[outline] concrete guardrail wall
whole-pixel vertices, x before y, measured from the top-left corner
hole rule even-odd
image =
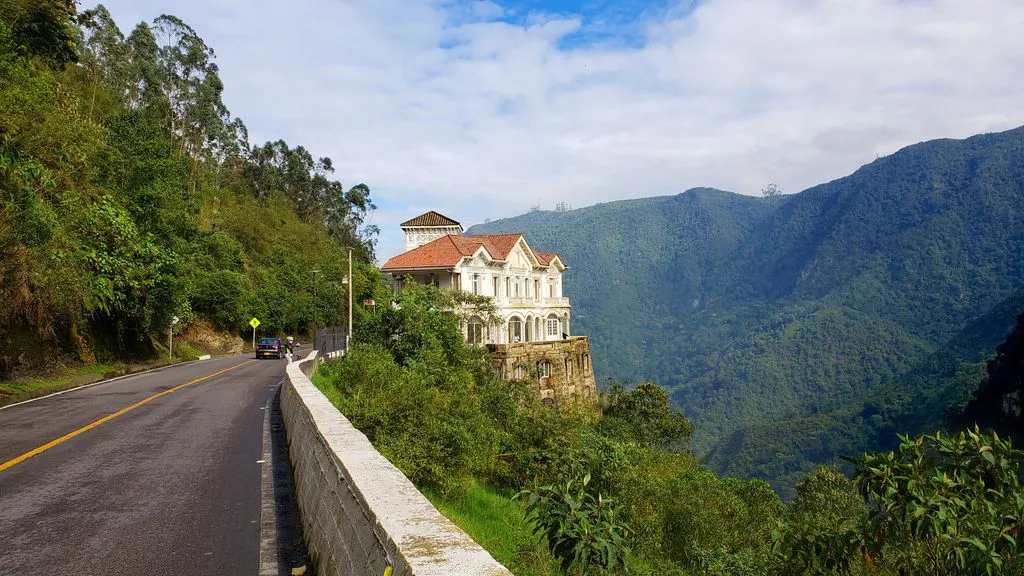
[[[375,449],[364,434],[355,429],[349,422],[310,381],[319,360],[315,350],[305,361],[288,364],[281,400],[303,529],[309,553],[318,576],[382,576],[392,566],[394,576],[511,576],[510,572],[450,521],[438,512],[404,475]]]

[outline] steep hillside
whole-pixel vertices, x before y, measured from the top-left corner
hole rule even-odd
[[[355,251],[358,289],[371,285],[373,237],[363,235],[362,220],[372,206],[366,185],[345,190],[333,178],[330,158],[315,159],[301,146],[291,147],[282,141],[251,147],[241,120],[232,117],[220,97],[223,87],[211,50],[186,23],[168,14],[137,26],[126,38],[102,6],[78,14],[73,3],[7,0],[0,14],[0,228],[0,378],[43,372],[57,364],[150,357],[171,326],[184,331],[192,320],[204,319],[221,331],[247,334],[249,317],[260,317],[262,333],[307,332],[317,318],[321,324],[340,322],[345,248]],[[323,271],[315,301],[311,268]]]
[[[740,270],[730,256],[748,246],[755,230],[776,208],[778,203],[711,189],[696,189],[676,196],[614,202],[566,212],[539,211],[470,228],[467,233],[522,230],[533,247],[540,250],[557,250],[567,261],[566,284],[575,309],[574,324],[577,330],[594,335],[600,349],[615,351],[595,358],[595,369],[600,377],[635,378],[646,372],[649,350],[675,329],[680,321],[694,316],[707,307],[704,299],[716,300],[715,286],[736,282]]]
[[[522,231],[538,249],[558,251],[568,263],[567,286],[576,310],[576,330],[592,335],[598,378],[651,379],[673,389],[675,402],[694,420],[697,450],[704,452],[736,430],[776,422],[810,418],[860,405],[907,374],[1024,284],[1024,132],[1023,128],[964,140],[938,140],[911,146],[863,167],[850,176],[783,198],[754,198],[701,189],[669,197],[609,203],[563,213],[535,212],[470,228],[470,233]],[[730,458],[738,448],[734,438],[714,452],[717,458]]]

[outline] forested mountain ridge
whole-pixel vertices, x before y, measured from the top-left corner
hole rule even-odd
[[[740,428],[715,445],[705,458],[706,463],[720,474],[750,476],[771,480],[783,497],[792,496],[792,488],[803,473],[821,463],[840,464],[837,456],[895,449],[898,443],[897,434],[916,434],[969,424],[961,415],[965,404],[985,378],[986,363],[1012,327],[1014,318],[1024,312],[1024,288],[973,322],[945,345],[928,355],[906,374],[883,386],[866,399],[835,410]]]
[[[223,88],[213,51],[191,27],[172,15],[162,15],[124,35],[103,6],[77,13],[74,3],[58,0],[0,0],[0,215],[0,378],[46,368],[41,364],[110,358],[130,359],[151,355],[177,316],[180,328],[205,318],[218,330],[245,334],[249,317],[260,317],[262,333],[307,333],[318,310],[321,325],[339,321],[346,247],[355,251],[357,291],[372,285],[373,229],[362,226],[364,217],[373,207],[365,184],[342,189],[329,158],[315,158],[307,149],[280,141],[250,146],[244,124],[232,115],[221,98]],[[315,305],[309,269],[323,270]]]
[[[736,430],[755,426],[761,435],[775,422],[800,421],[802,430],[814,439],[834,422],[830,416],[884,394],[968,326],[1024,285],[1024,128],[958,140],[937,140],[914,145],[864,166],[851,175],[786,197],[754,198],[699,188],[676,196],[614,202],[566,212],[536,212],[472,227],[469,233],[522,231],[537,249],[560,252],[569,266],[565,283],[575,309],[574,331],[591,335],[598,376],[635,381],[649,379],[674,389],[674,400],[695,423],[695,447],[703,454]],[[736,455],[736,438],[714,449],[714,460],[721,463]],[[731,473],[768,475],[755,470],[730,468]],[[756,442],[740,444],[757,453]],[[768,452],[744,457],[753,462]]]

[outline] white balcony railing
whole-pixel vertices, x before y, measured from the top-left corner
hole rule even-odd
[[[569,307],[569,297],[542,298],[506,297],[500,297],[495,299],[496,305],[513,306],[536,307]]]

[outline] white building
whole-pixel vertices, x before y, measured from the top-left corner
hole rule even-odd
[[[483,344],[505,344],[521,342],[542,342],[568,340],[570,335],[570,306],[568,298],[564,296],[562,275],[566,268],[558,255],[533,251],[522,234],[482,235],[465,235],[459,223],[432,210],[400,225],[406,234],[406,252],[388,260],[381,269],[400,280],[408,275],[420,283],[431,283],[442,289],[459,289],[492,298],[501,321],[500,326],[489,325],[480,318],[470,318],[466,328],[468,342]]]

